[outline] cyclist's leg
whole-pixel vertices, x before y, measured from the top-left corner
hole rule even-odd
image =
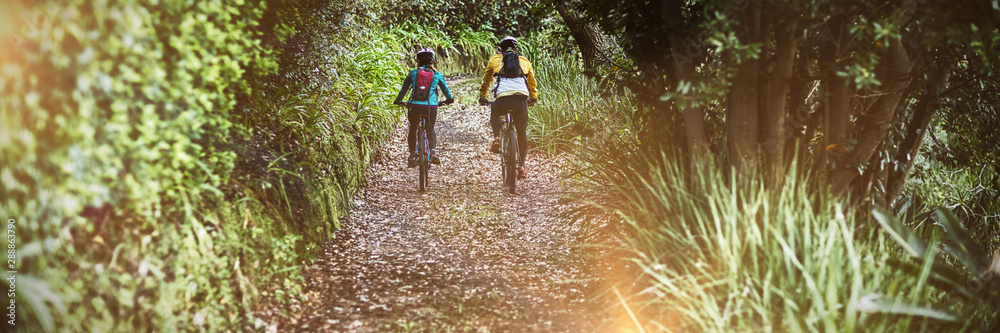
[[[528,145],[526,133],[526,127],[528,122],[527,99],[522,99],[516,109],[517,112],[512,113],[512,119],[516,127],[517,135],[517,140],[519,151],[519,166],[523,167],[525,161]]]
[[[433,150],[436,148],[436,137],[435,126],[437,111],[437,106],[431,106],[428,108],[427,129],[427,135],[430,149]]]
[[[501,118],[503,115],[503,98],[497,98],[491,106],[490,117],[489,121],[492,133],[494,139],[490,145],[489,151],[492,153],[500,153],[501,145],[500,139],[501,123]]]
[[[491,124],[493,128],[494,137],[500,137],[500,128],[501,124],[500,122],[506,111],[511,109],[520,110],[526,107],[527,96],[519,95],[514,95],[510,96],[498,97],[494,102],[491,114]]]
[[[419,120],[419,117],[417,117],[416,106],[411,106],[408,110],[407,117],[409,124],[409,129],[407,139],[408,148],[407,153],[407,157],[414,152],[416,147],[415,138]]]
[[[495,100],[491,107],[490,118],[489,120],[492,132],[493,138],[497,138],[500,136],[501,120],[501,115],[502,106],[501,104],[502,98]]]

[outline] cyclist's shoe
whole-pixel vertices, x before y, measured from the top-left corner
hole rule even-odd
[[[527,176],[523,166],[518,166],[517,169],[517,177],[520,181],[528,177]]]
[[[417,166],[419,158],[419,155],[415,153],[411,153],[408,158],[408,168],[412,168]]]
[[[489,150],[492,153],[499,154],[501,151],[501,141],[499,137],[495,138]]]
[[[435,150],[431,150],[430,158],[430,162],[434,164],[440,164],[440,160]]]

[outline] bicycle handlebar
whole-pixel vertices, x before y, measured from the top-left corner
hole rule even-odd
[[[494,101],[496,100],[492,101],[487,100],[485,104],[480,104],[480,106],[491,106],[496,102]],[[529,102],[527,106],[529,107],[533,107],[537,101],[535,103],[531,103]]]
[[[399,103],[393,103],[393,104],[402,106],[407,107],[409,107],[415,105],[421,105],[419,104],[415,104],[408,102],[401,102]],[[439,106],[444,106],[452,104],[454,102],[448,103],[441,102],[440,104],[439,102]]]

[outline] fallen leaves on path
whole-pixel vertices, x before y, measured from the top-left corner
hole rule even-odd
[[[593,266],[576,242],[579,231],[559,217],[567,204],[560,194],[559,174],[564,160],[531,152],[527,160],[528,179],[520,182],[517,196],[505,192],[500,180],[499,157],[487,151],[490,138],[486,108],[460,103],[439,109],[437,126],[439,154],[443,163],[430,169],[430,185],[425,194],[417,191],[417,171],[405,167],[405,131],[401,127],[385,158],[373,167],[368,185],[355,199],[355,208],[333,239],[319,249],[315,259],[305,269],[303,295],[292,300],[290,309],[263,314],[272,330],[377,332],[392,331],[552,331],[579,332],[594,331],[605,318],[588,303],[600,284],[591,271]],[[452,87],[457,93],[472,96],[472,83]]]

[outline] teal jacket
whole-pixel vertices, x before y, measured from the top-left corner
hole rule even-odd
[[[440,72],[435,71],[431,84],[432,89],[429,97],[427,101],[413,101],[411,95],[408,100],[409,103],[417,105],[421,105],[438,106],[437,87],[440,87],[447,99],[454,99],[447,85],[443,76]],[[402,102],[404,97],[413,90],[415,83],[417,69],[412,69],[406,77],[394,103]]]

